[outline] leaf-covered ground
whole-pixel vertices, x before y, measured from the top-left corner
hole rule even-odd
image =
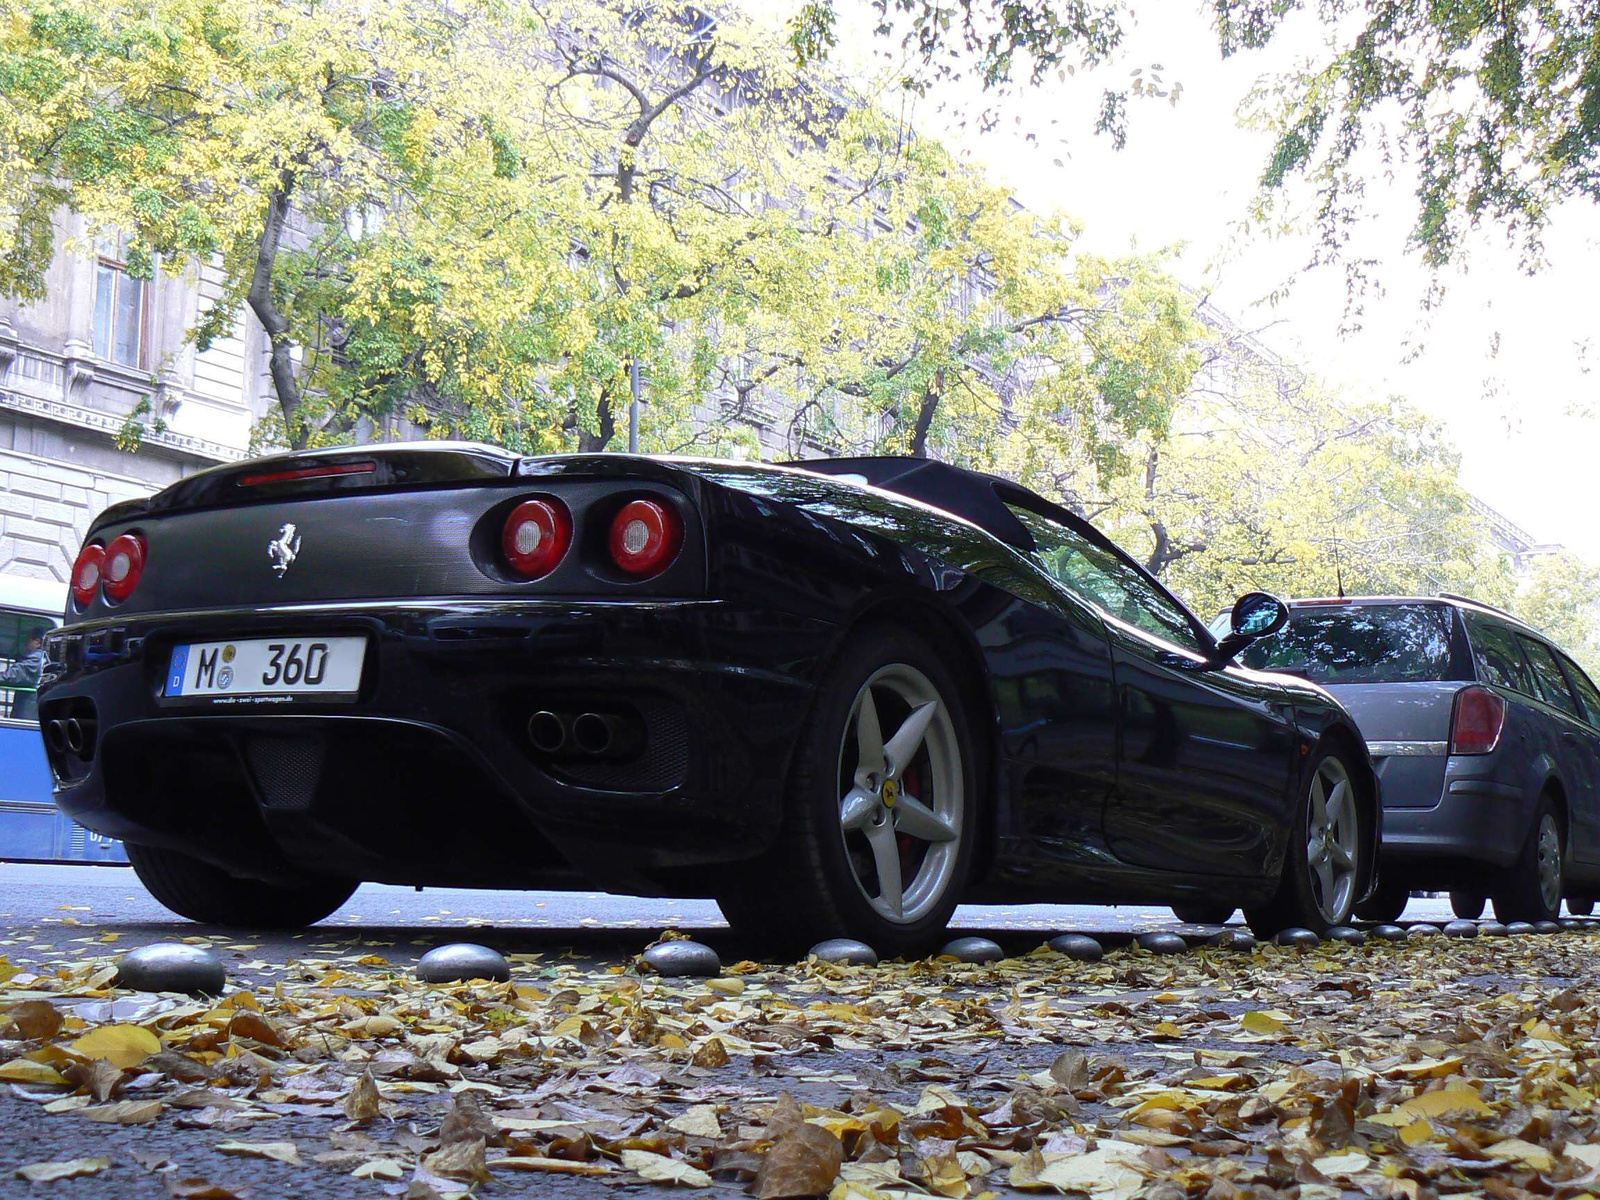
[[[188,1196],[589,1196],[702,1188],[761,1197],[961,1197],[1028,1192],[1220,1200],[1268,1191],[1324,1200],[1340,1195],[1600,1196],[1595,964],[1600,932],[1552,935],[1231,952],[1200,950],[1169,958],[1126,947],[1086,965],[1043,950],[980,967],[930,960],[865,968],[739,962],[714,980],[664,981],[628,962],[599,967],[553,955],[517,954],[511,984],[423,986],[398,962],[355,944],[327,943],[285,963],[254,958],[251,944],[212,939],[243,986],[215,1003],[113,990],[116,947],[85,938],[78,955],[0,967],[0,1057],[3,1195]]]

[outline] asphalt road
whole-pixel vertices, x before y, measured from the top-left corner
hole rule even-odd
[[[647,937],[665,928],[725,932],[725,924],[714,902],[617,896],[604,893],[431,889],[423,891],[369,883],[359,888],[348,903],[318,928],[338,927],[368,931],[399,929],[473,929],[535,935],[545,945],[566,938],[577,948],[602,952],[640,948]],[[152,900],[128,867],[62,866],[0,862],[0,920],[13,926],[42,924],[69,933],[79,924],[128,935],[131,943],[193,932],[193,927]],[[1005,942],[1027,941],[1069,931],[1123,935],[1180,926],[1167,908],[1138,906],[1030,905],[1008,906],[967,905],[958,909],[952,926],[966,932],[994,933]],[[1447,900],[1413,900],[1404,920],[1452,920]],[[275,941],[291,950],[305,938],[281,935]],[[269,935],[257,940],[270,947],[276,939]]]
[[[573,970],[612,979],[662,928],[680,927],[718,948],[728,962],[731,937],[714,904],[580,893],[414,890],[367,884],[330,920],[304,933],[231,937],[181,921],[152,900],[127,868],[45,866],[0,862],[0,952],[12,967],[47,975],[77,960],[115,956],[146,943],[184,938],[212,940],[227,963],[232,985],[270,996],[285,981],[302,990],[327,968],[325,962],[307,974],[308,960],[362,961],[382,973],[384,961],[405,973],[430,945],[453,940],[472,940],[538,961],[547,976]],[[226,1155],[216,1147],[238,1129],[196,1127],[194,1115],[174,1110],[152,1125],[121,1126],[50,1114],[22,1085],[0,1085],[0,1197],[45,1195],[117,1200],[167,1200],[173,1181],[186,1176],[224,1182],[228,1190],[205,1194],[255,1200],[316,1196],[317,1200],[401,1195],[407,1185],[362,1181],[327,1165],[299,1167]],[[991,934],[1012,954],[1024,954],[1058,931],[1090,931],[1112,944],[1141,931],[1179,925],[1165,908],[1069,906],[966,907],[957,912],[956,927]],[[618,1178],[605,1181],[542,1174],[490,1183],[486,1194],[591,1199],[608,1195],[670,1196],[672,1191]],[[338,1106],[289,1106],[259,1136],[325,1152],[340,1125]],[[116,1164],[101,1175],[46,1184],[26,1184],[13,1174],[23,1164],[105,1155]],[[1036,1046],[990,1050],[990,1069],[1011,1076],[1047,1068],[1060,1047]],[[442,1100],[384,1126],[386,1139],[425,1138],[440,1125]],[[866,1057],[819,1053],[802,1070],[876,1072],[896,1057],[874,1052]],[[1136,958],[1121,977],[1128,1002],[1153,995],[1161,977],[1144,978]],[[804,1100],[829,1103],[839,1086],[785,1079],[782,1084]],[[1445,902],[1414,902],[1408,919],[1443,919],[1449,915]],[[1157,1064],[1172,1050],[1158,1040],[1132,1049]],[[735,1092],[770,1089],[772,1081],[751,1075]],[[896,1102],[911,1105],[921,1084],[905,1083]],[[742,1185],[719,1185],[711,1195],[743,1196]],[[1005,990],[980,992],[981,1003],[1004,1003]],[[1243,1000],[1210,1007],[1242,1010]],[[372,995],[357,985],[347,996]],[[1128,1044],[1099,1048],[1124,1053]]]

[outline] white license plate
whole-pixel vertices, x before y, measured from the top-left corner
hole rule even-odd
[[[174,647],[166,681],[166,697],[356,693],[359,686],[366,645],[364,637],[293,638],[286,637],[184,644]]]

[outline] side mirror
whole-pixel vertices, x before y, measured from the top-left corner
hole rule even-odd
[[[1262,592],[1252,592],[1241,597],[1234,606],[1230,618],[1230,632],[1218,641],[1215,665],[1224,665],[1233,660],[1238,653],[1254,641],[1277,632],[1287,623],[1289,616],[1287,605],[1275,596]]]

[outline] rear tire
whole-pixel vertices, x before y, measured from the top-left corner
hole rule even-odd
[[[1257,937],[1270,937],[1287,927],[1305,927],[1319,934],[1350,919],[1366,846],[1364,818],[1352,774],[1338,750],[1325,752],[1314,761],[1292,829],[1277,893],[1267,905],[1245,910],[1246,920]]]
[[[1457,918],[1465,920],[1475,920],[1481,917],[1487,902],[1487,898],[1484,893],[1455,890],[1450,892],[1450,900],[1452,911]]]
[[[1539,801],[1529,833],[1515,863],[1504,871],[1493,890],[1493,901],[1496,918],[1502,922],[1520,921],[1531,922],[1554,920],[1559,914],[1564,873],[1565,834],[1551,798],[1546,794]]]
[[[1586,917],[1593,913],[1595,905],[1594,900],[1586,898],[1582,899],[1568,898],[1566,902],[1568,910],[1572,915]]]
[[[1220,904],[1207,905],[1202,902],[1192,904],[1173,905],[1171,911],[1178,920],[1189,924],[1208,925],[1223,925],[1229,921],[1236,910],[1232,907],[1226,907]]]
[[[795,746],[786,788],[782,826],[774,847],[736,875],[717,895],[718,904],[738,935],[767,952],[801,952],[819,940],[847,936],[865,941],[883,957],[923,953],[938,946],[965,886],[981,821],[977,784],[980,768],[957,684],[943,657],[913,635],[893,627],[875,626],[854,632],[823,679]]]
[[[1378,885],[1372,895],[1355,907],[1355,915],[1364,921],[1379,923],[1394,923],[1403,914],[1409,903],[1410,891],[1404,880],[1398,877],[1380,876]]]
[[[322,920],[344,905],[358,884],[350,881],[325,881],[292,888],[234,877],[217,867],[176,851],[127,843],[125,849],[139,880],[157,901],[180,916],[204,924],[257,929],[299,929]]]

